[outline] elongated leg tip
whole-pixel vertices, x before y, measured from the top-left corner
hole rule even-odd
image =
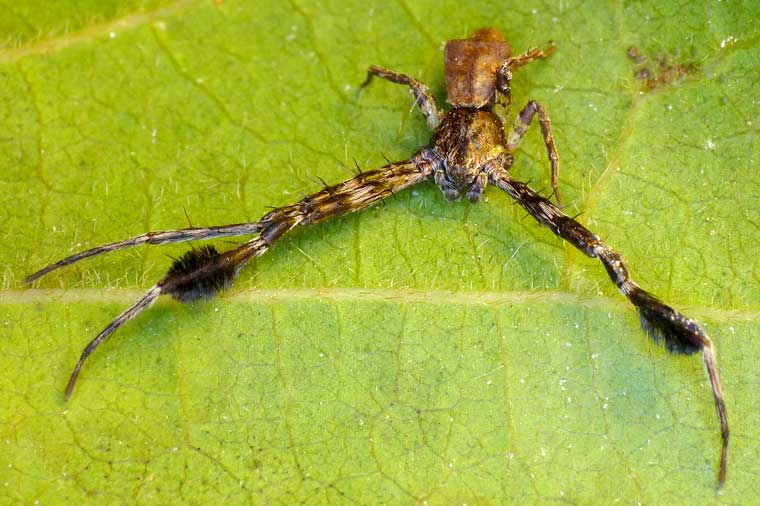
[[[718,491],[720,491],[725,483],[726,479],[727,471],[727,452],[728,442],[726,439],[724,445],[722,449],[720,470],[719,472],[718,483],[716,489]]]
[[[64,401],[68,401],[72,394],[76,381],[78,374],[78,369],[72,376],[69,381],[65,390],[64,395]]]
[[[41,277],[43,275],[39,272],[30,275],[24,278],[23,283],[23,284],[28,285],[32,283]]]

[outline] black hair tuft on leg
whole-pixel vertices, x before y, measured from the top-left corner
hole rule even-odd
[[[170,294],[173,298],[182,302],[192,302],[202,298],[209,299],[214,297],[216,293],[230,287],[236,275],[236,267],[227,256],[218,252],[213,245],[204,245],[189,250],[173,263],[161,284],[164,292]]]

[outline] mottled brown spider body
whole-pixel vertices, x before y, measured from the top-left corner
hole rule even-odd
[[[488,169],[493,165],[509,167],[512,163],[512,157],[507,150],[503,122],[493,111],[466,107],[468,108],[455,108],[446,113],[441,123],[433,134],[430,147],[423,151],[423,156],[435,165],[434,180],[448,200],[457,200],[462,192],[473,203],[479,200],[488,181]]]
[[[209,297],[231,285],[240,270],[250,259],[261,255],[282,237],[299,226],[306,226],[364,209],[408,187],[431,180],[439,186],[448,200],[456,200],[463,192],[470,201],[478,201],[488,183],[504,191],[540,223],[589,257],[599,259],[613,283],[638,311],[643,329],[657,342],[664,342],[668,351],[689,354],[701,351],[711,385],[720,422],[722,442],[718,483],[722,484],[726,477],[729,428],[712,341],[697,324],[640,287],[631,278],[623,257],[580,223],[565,214],[560,207],[509,175],[515,149],[537,115],[550,164],[553,194],[559,204],[558,157],[548,116],[537,102],[531,101],[517,114],[507,133],[500,118],[491,110],[496,104],[511,105],[511,73],[522,66],[551,54],[553,46],[545,52],[535,48],[514,57],[503,36],[495,29],[481,29],[468,39],[448,41],[445,52],[445,77],[451,110],[442,115],[426,85],[404,74],[371,65],[364,86],[375,76],[408,86],[433,133],[431,143],[406,160],[389,164],[379,169],[361,173],[350,179],[307,196],[295,203],[274,209],[256,222],[153,232],[81,252],[44,268],[25,279],[28,284],[53,270],[89,257],[142,244],[156,245],[184,241],[248,235],[255,237],[225,253],[208,246],[190,250],[173,264],[167,274],[96,336],[83,351],[66,387],[66,398],[70,397],[84,362],[94,349],[123,324],[154,303],[160,295],[166,294],[183,302]]]

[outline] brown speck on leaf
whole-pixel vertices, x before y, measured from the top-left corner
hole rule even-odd
[[[695,63],[683,63],[679,61],[677,57],[669,54],[659,54],[653,59],[646,56],[636,46],[630,46],[626,52],[627,57],[633,61],[636,65],[633,74],[636,79],[641,82],[641,87],[643,91],[650,91],[667,86],[678,85],[701,68]]]
[[[646,61],[646,57],[642,55],[639,49],[634,46],[628,48],[626,55],[635,63],[642,63]]]

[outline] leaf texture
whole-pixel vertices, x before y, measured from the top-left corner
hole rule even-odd
[[[0,211],[2,235],[0,458],[0,503],[379,504],[751,504],[759,495],[754,457],[760,450],[756,357],[760,354],[758,160],[760,156],[759,8],[752,2],[535,2],[506,6],[501,2],[307,2],[180,1],[63,2],[48,12],[39,1],[8,6],[0,22]],[[214,301],[182,305],[167,298],[124,328],[92,356],[69,403],[62,401],[67,378],[85,343],[161,276],[188,246],[144,247],[94,259],[52,274],[31,288],[21,285],[25,274],[77,251],[153,230],[250,221],[321,187],[350,177],[355,164],[368,169],[406,158],[430,137],[406,89],[380,80],[357,93],[370,63],[405,72],[429,84],[440,105],[445,101],[441,44],[485,25],[503,30],[516,52],[555,41],[557,53],[515,73],[514,107],[537,99],[550,113],[561,162],[560,183],[568,211],[624,254],[636,281],[702,324],[715,341],[733,433],[727,485],[715,496],[720,437],[710,389],[698,358],[671,355],[642,335],[635,312],[609,283],[602,268],[542,229],[493,187],[481,204],[447,203],[432,184],[408,190],[363,213],[294,233],[242,272],[233,289]],[[549,193],[548,163],[538,131],[530,132],[516,154],[513,176]],[[625,54],[633,45],[649,60],[636,65]],[[665,72],[680,65],[686,70],[671,80]],[[644,68],[661,81],[646,84]],[[220,252],[234,244],[217,240]]]

